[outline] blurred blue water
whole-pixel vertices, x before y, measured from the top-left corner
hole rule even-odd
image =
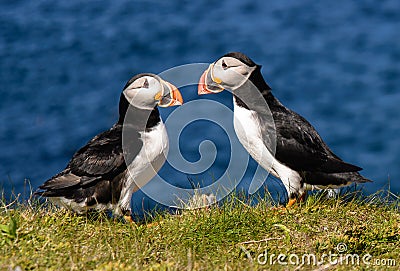
[[[392,190],[398,193],[400,189],[400,121],[400,4],[398,0],[374,1],[255,1],[247,2],[236,0],[215,2],[211,1],[135,1],[127,0],[105,1],[53,1],[49,0],[19,1],[0,2],[0,183],[8,194],[13,187],[16,192],[22,192],[25,179],[29,179],[34,187],[64,168],[73,153],[97,133],[110,127],[116,119],[119,94],[125,82],[133,75],[140,72],[158,73],[177,65],[199,62],[210,62],[229,51],[243,51],[263,66],[263,74],[277,96],[284,104],[307,118],[317,129],[325,140],[340,157],[364,168],[363,175],[376,181],[364,187],[370,193],[387,186],[389,178]],[[184,156],[191,161],[199,159],[198,144],[206,138],[213,139],[219,151],[215,164],[204,174],[195,176],[195,180],[209,182],[210,175],[219,176],[226,169],[229,152],[225,147],[227,139],[218,127],[204,121],[188,126],[182,136],[181,143]],[[167,165],[160,173],[180,182],[182,187],[188,186],[185,175],[176,172]],[[231,107],[231,98],[228,92],[204,98],[215,99]],[[185,101],[198,99],[195,86],[182,91]],[[253,160],[244,181],[250,178],[255,165]],[[141,207],[143,194],[137,194],[135,204]],[[163,111],[164,118],[171,112]]]

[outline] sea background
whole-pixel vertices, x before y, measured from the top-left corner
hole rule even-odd
[[[132,76],[141,72],[159,73],[180,65],[192,63],[210,63],[229,51],[242,51],[263,67],[262,71],[274,94],[285,105],[308,119],[335,153],[347,161],[363,167],[362,175],[375,181],[362,187],[368,193],[390,188],[395,193],[400,193],[400,2],[396,0],[372,1],[287,1],[133,1],[129,0],[97,1],[6,0],[0,3],[0,184],[6,196],[21,193],[24,198],[29,196],[29,183],[33,190],[46,180],[63,169],[75,151],[98,133],[111,127],[117,118],[119,94],[126,81]],[[218,151],[216,160],[207,171],[189,177],[197,184],[204,185],[219,177],[225,170],[230,157],[229,138],[218,125],[205,121],[197,121],[186,127],[179,140],[182,154],[189,161],[194,162],[201,158],[197,147],[205,138],[213,141]],[[233,107],[229,92],[198,98],[195,85],[182,88],[183,100],[211,99]],[[176,186],[188,187],[187,174],[180,173],[167,163],[159,173]],[[155,204],[141,192],[134,195],[133,204],[135,210],[148,209]],[[257,165],[251,161],[239,188],[246,190]],[[161,109],[164,120],[173,111]],[[266,184],[277,183],[268,179]]]

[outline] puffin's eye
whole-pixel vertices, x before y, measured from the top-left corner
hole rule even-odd
[[[228,67],[226,63],[225,64],[224,60],[222,60],[222,64],[221,65],[224,70],[226,70]]]
[[[145,80],[143,84],[143,88],[148,88],[149,87],[149,83],[146,77]]]

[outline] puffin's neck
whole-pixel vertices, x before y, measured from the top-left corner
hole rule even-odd
[[[130,105],[125,96],[122,92],[121,94],[119,104],[119,118],[117,123],[122,125],[124,122],[127,110],[128,110],[129,106]]]
[[[261,93],[263,95],[270,93],[271,89],[271,88],[265,81],[262,75],[261,70],[261,66],[259,65],[257,65],[256,69],[253,71],[248,80],[252,82],[252,84],[254,84]]]
[[[262,66],[257,66],[256,68],[250,76],[248,80],[247,80],[238,88],[233,91],[232,92],[234,96],[235,103],[239,106],[248,109],[250,105],[251,109],[259,107],[263,108],[264,101],[266,96],[272,96],[270,87],[265,81],[261,73],[260,68]]]
[[[126,124],[137,127],[138,131],[143,130],[148,130],[154,127],[161,122],[161,118],[157,106],[150,110],[142,109],[132,106],[126,99],[124,94],[121,94],[119,106],[119,118],[117,124],[121,125]]]

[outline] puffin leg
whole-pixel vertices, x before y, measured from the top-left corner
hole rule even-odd
[[[131,215],[129,215],[125,214],[123,217],[124,221],[127,223],[132,224],[136,224],[134,220],[133,220]],[[159,225],[159,223],[157,222],[153,222],[146,225],[147,228],[153,227]]]
[[[159,225],[161,223],[157,222],[153,222],[149,223],[145,226],[148,228],[154,227]]]
[[[125,222],[128,223],[135,223],[133,220],[131,215],[124,215],[123,217]]]
[[[286,208],[289,208],[293,206],[293,204],[294,206],[297,200],[297,198],[293,198],[289,200],[286,206]]]
[[[126,223],[131,224],[135,224],[137,223],[133,220],[131,211],[129,210],[121,210],[122,212],[122,217]],[[159,225],[159,223],[157,222],[153,222],[148,224],[145,226],[149,228],[151,227]]]
[[[302,193],[299,198],[299,202],[305,202],[306,197],[307,193],[306,191]]]
[[[294,206],[297,202],[304,202],[306,197],[306,191],[305,191],[298,197],[299,196],[295,196],[290,199],[289,200],[286,206],[286,208],[290,208]]]
[[[130,210],[128,209],[126,210],[121,210],[122,214],[122,216],[125,222],[128,223],[135,223],[132,218],[132,214]]]

